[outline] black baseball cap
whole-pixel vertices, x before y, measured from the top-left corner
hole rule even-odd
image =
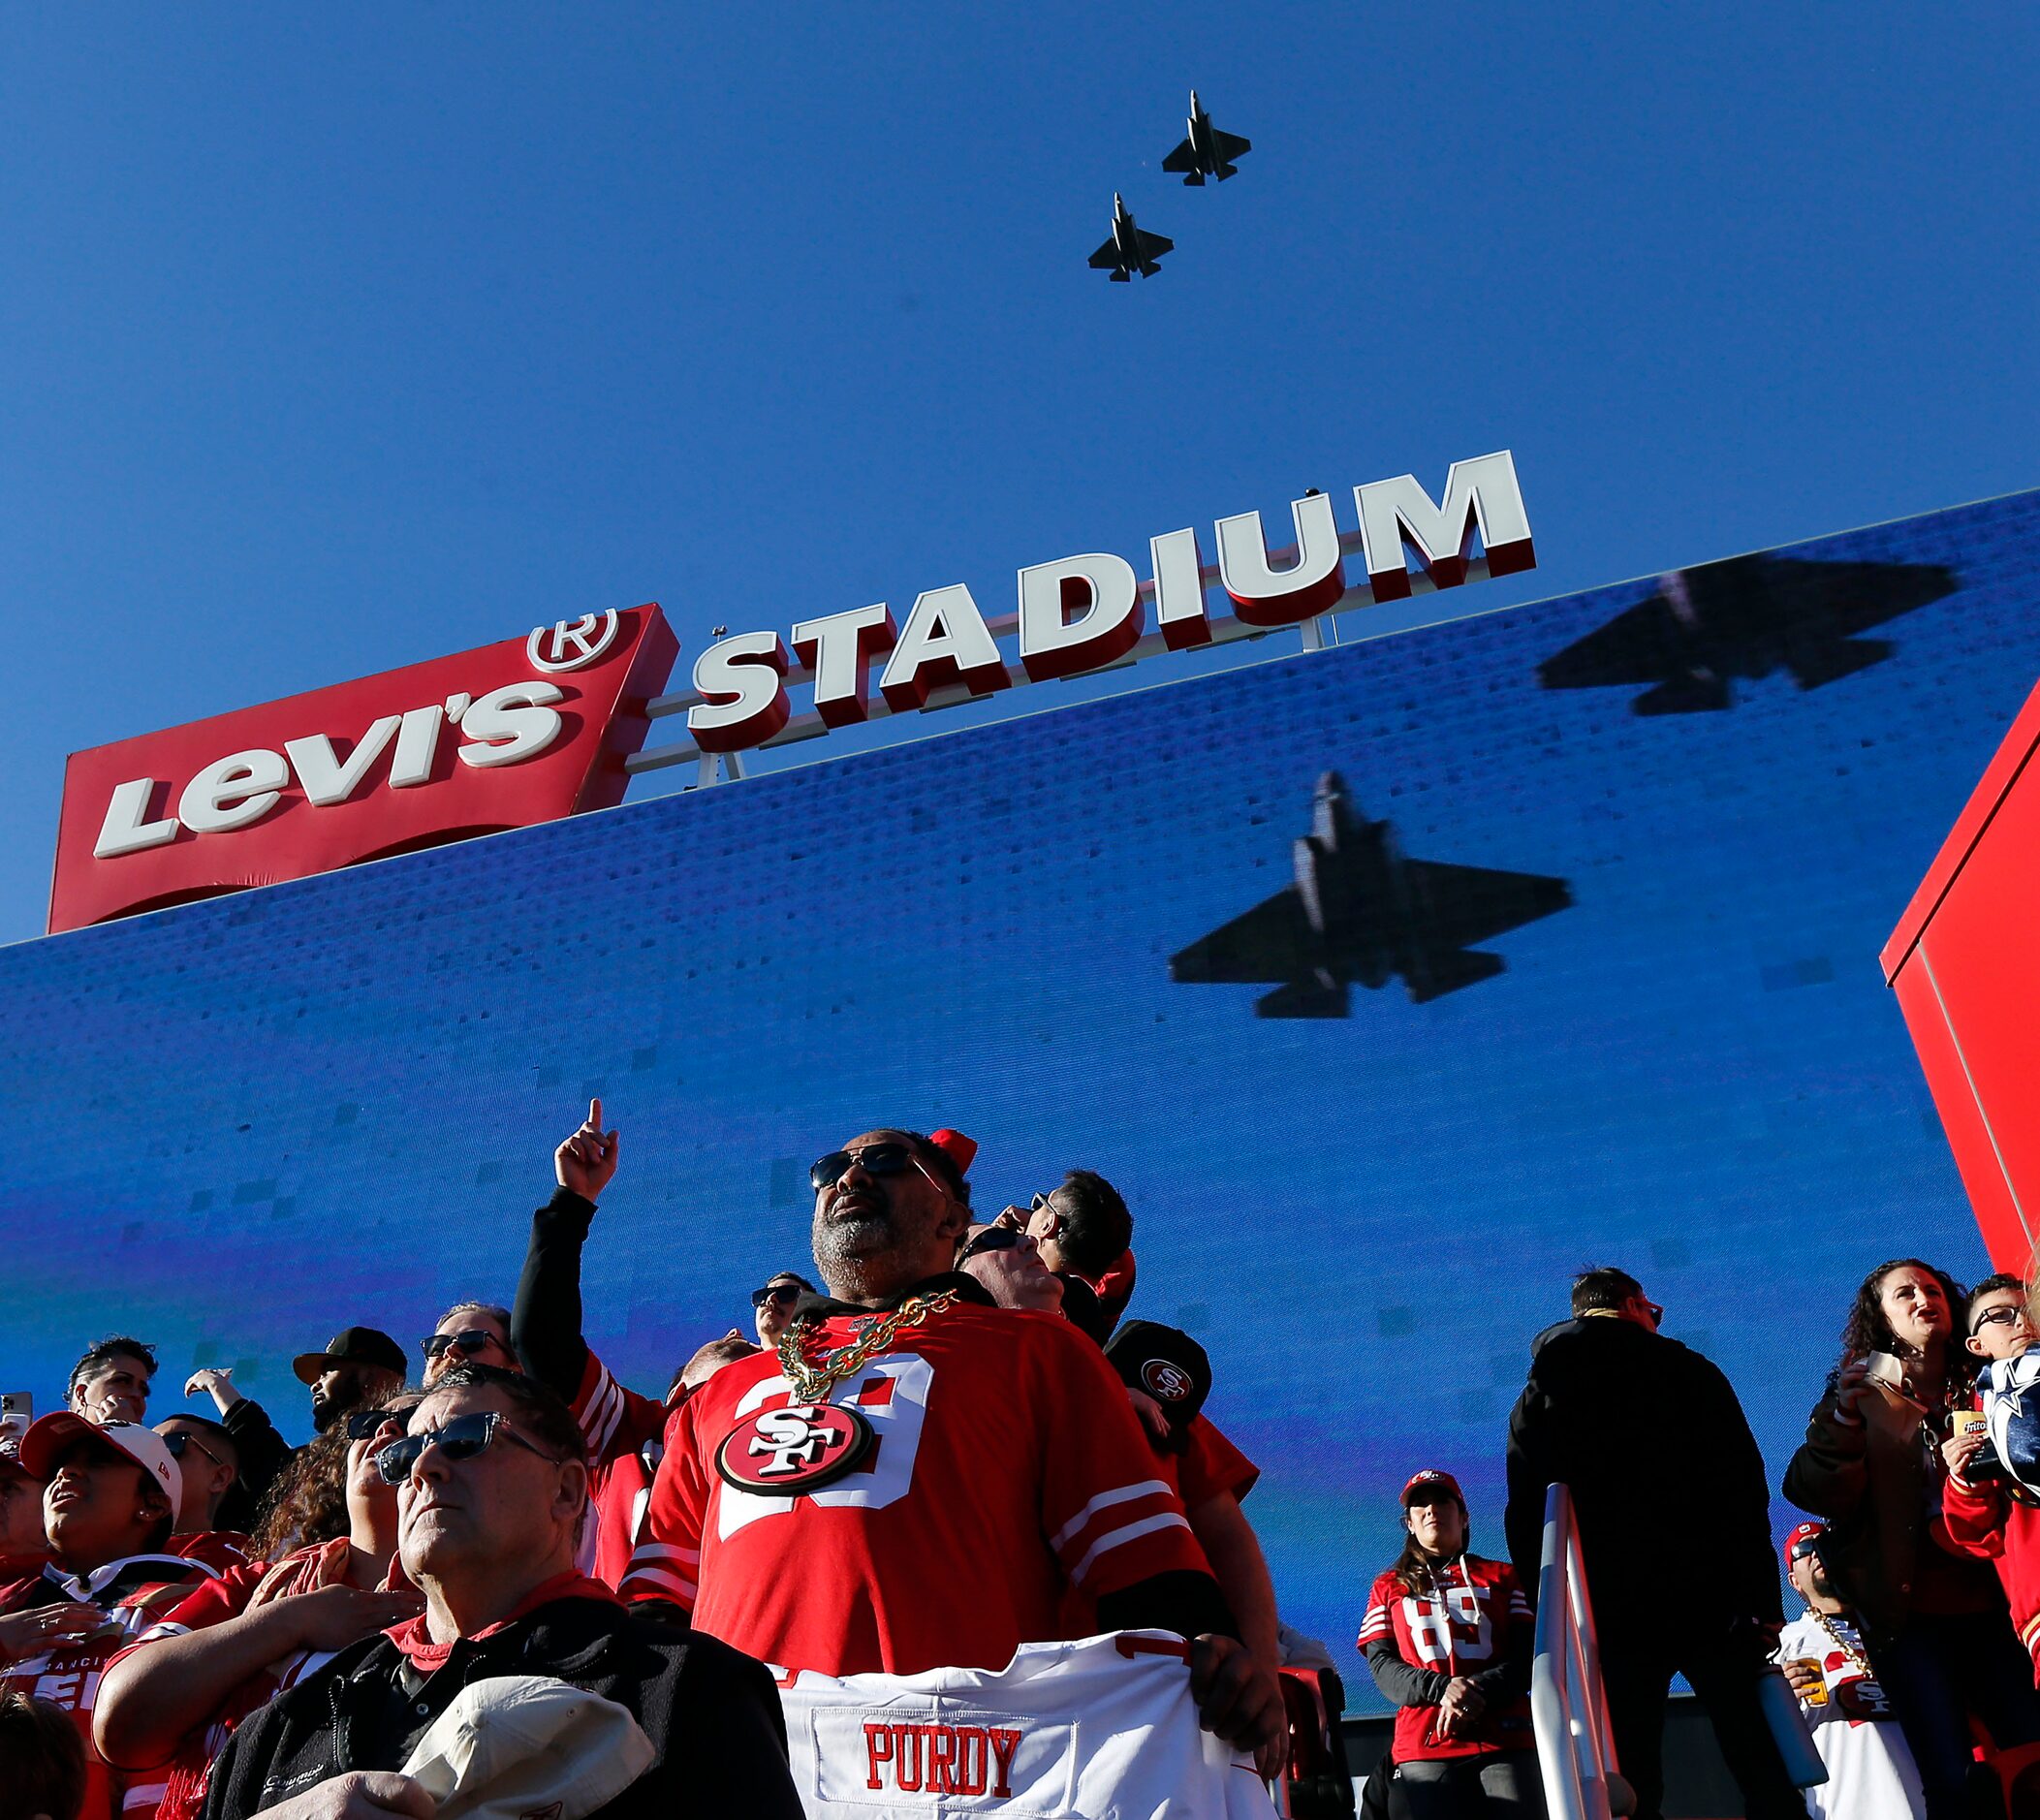
[[[1139,1320],[1123,1323],[1106,1345],[1106,1355],[1124,1382],[1153,1397],[1168,1418],[1172,1434],[1180,1435],[1199,1413],[1211,1388],[1211,1370],[1207,1350],[1186,1333],[1152,1321]]]
[[[294,1372],[300,1381],[311,1386],[326,1371],[337,1365],[351,1364],[368,1365],[390,1370],[403,1378],[409,1365],[401,1346],[388,1334],[366,1327],[350,1327],[333,1337],[324,1351],[298,1355],[293,1362]]]

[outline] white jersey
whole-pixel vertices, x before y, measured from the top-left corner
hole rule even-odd
[[[1135,1631],[1062,1643],[1022,1644],[1005,1670],[939,1669],[905,1677],[867,1674],[839,1679],[805,1671],[780,1680],[793,1776],[810,1820],[949,1820],[952,1816],[1003,1815],[1024,1820],[1271,1820],[1275,1811],[1250,1759],[1200,1728],[1181,1639],[1162,1632]]]
[[[1824,1820],[1920,1820],[1926,1810],[1921,1782],[1911,1753],[1883,1688],[1858,1661],[1864,1647],[1856,1626],[1840,1616],[1828,1619],[1849,1648],[1837,1647],[1836,1639],[1809,1612],[1784,1626],[1775,1660],[1810,1659],[1820,1663],[1829,1697],[1826,1706],[1801,1705],[1830,1780],[1804,1791],[1810,1816]]]

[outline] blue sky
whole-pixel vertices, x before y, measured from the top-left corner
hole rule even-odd
[[[0,940],[39,931],[66,751],[501,637],[581,609],[660,599],[694,651],[710,624],[768,625],[962,580],[1002,605],[1017,566],[1093,547],[1139,556],[1151,532],[1410,470],[1435,487],[1453,457],[1515,449],[1544,566],[1492,591],[1519,600],[2031,486],[2038,376],[2032,359],[2035,18],[2024,7],[1567,7],[1012,8],[358,7],[311,16],[250,6],[0,13],[0,612],[18,669],[0,735]],[[1191,192],[1160,172],[1190,84],[1256,148],[1234,182]],[[1178,248],[1153,282],[1113,287],[1084,267],[1114,191]]]

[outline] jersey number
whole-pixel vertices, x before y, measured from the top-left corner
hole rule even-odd
[[[833,1388],[831,1401],[856,1405],[872,1426],[877,1443],[869,1471],[856,1471],[835,1484],[799,1498],[761,1496],[723,1484],[719,1489],[719,1536],[724,1539],[750,1522],[807,1504],[825,1508],[882,1508],[900,1499],[910,1489],[924,1426],[932,1366],[925,1357],[914,1353],[883,1357]],[[749,1388],[735,1412],[740,1420],[771,1399],[791,1400],[792,1388],[784,1376],[772,1376]]]
[[[1407,1596],[1402,1600],[1403,1615],[1418,1655],[1426,1666],[1438,1666],[1455,1657],[1461,1662],[1487,1659],[1492,1652],[1491,1630],[1484,1608],[1491,1589],[1485,1586],[1456,1586],[1445,1589],[1443,1600]]]

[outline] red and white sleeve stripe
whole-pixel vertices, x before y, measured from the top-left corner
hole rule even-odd
[[[674,1545],[647,1541],[638,1544],[617,1590],[624,1600],[665,1600],[691,1612],[697,1600],[700,1552]]]
[[[1174,1527],[1190,1528],[1174,1490],[1164,1481],[1153,1478],[1097,1493],[1050,1540],[1071,1582],[1082,1586],[1101,1558],[1146,1536]]]
[[[1377,1597],[1368,1607],[1359,1633],[1358,1644],[1363,1653],[1371,1642],[1390,1637],[1392,1621],[1386,1601]]]
[[[588,1354],[581,1388],[572,1410],[583,1432],[589,1459],[598,1462],[605,1458],[625,1412],[624,1395],[609,1369],[591,1350]]]

